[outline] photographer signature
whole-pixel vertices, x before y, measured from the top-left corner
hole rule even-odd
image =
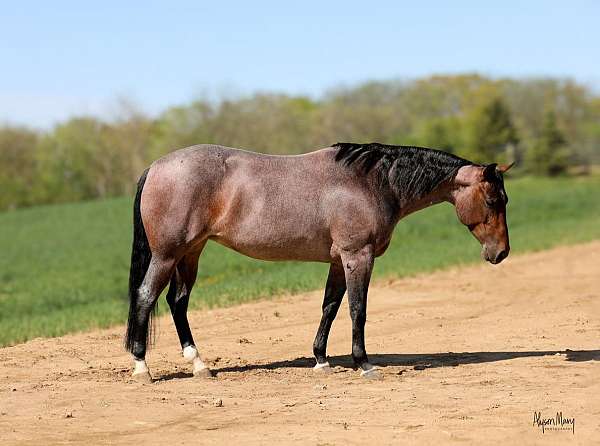
[[[575,418],[563,417],[562,410],[556,413],[555,417],[550,418],[546,418],[542,417],[541,411],[539,412],[534,411],[533,420],[533,426],[540,427],[543,434],[547,430],[557,431],[562,430],[571,430],[574,435],[575,429]]]

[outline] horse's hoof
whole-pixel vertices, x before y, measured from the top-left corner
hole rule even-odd
[[[379,370],[377,367],[373,367],[367,370],[362,370],[360,376],[363,378],[373,380],[379,380],[383,379],[383,375]]]
[[[332,368],[330,366],[329,362],[326,362],[322,363],[317,363],[313,368],[314,371],[320,374],[329,374],[332,372]]]
[[[138,382],[145,384],[152,384],[153,380],[151,376],[148,371],[144,371],[146,372],[134,373],[131,378]]]
[[[212,378],[214,377],[213,373],[208,367],[204,367],[193,372],[194,377],[199,378]]]

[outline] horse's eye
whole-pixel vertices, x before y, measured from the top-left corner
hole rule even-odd
[[[485,205],[489,208],[493,208],[495,206],[496,202],[495,200],[491,199],[486,199],[485,201]]]

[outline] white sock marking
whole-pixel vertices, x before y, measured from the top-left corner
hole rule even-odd
[[[360,374],[362,376],[374,374],[377,373],[375,372],[381,368],[368,363],[365,364],[363,364],[363,368]]]
[[[197,357],[199,356],[196,347],[192,345],[189,345],[184,348],[182,352],[184,358],[191,362]]]
[[[325,368],[330,367],[330,366],[329,362],[319,363],[317,362],[315,366],[314,365],[314,370],[319,370]]]
[[[145,373],[149,373],[149,369],[148,368],[145,360],[140,360],[134,359],[135,369],[134,367],[133,375]]]
[[[183,357],[187,360],[193,363],[193,372],[195,373],[202,370],[208,368],[201,359],[195,346],[191,345],[187,346],[183,349]]]

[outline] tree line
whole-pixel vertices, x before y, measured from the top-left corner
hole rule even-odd
[[[520,172],[541,175],[558,175],[570,173],[575,168],[585,172],[592,164],[600,162],[600,97],[584,86],[568,79],[492,79],[477,75],[431,76],[411,81],[380,81],[332,90],[318,99],[280,94],[259,93],[246,97],[218,101],[200,100],[167,109],[157,117],[152,117],[132,107],[124,107],[120,118],[109,120],[88,116],[74,117],[45,131],[6,125],[0,127],[0,209],[9,209],[37,204],[73,201],[132,194],[138,177],[151,161],[172,150],[199,143],[213,143],[270,153],[287,154],[306,152],[338,142],[371,142],[432,147],[455,153],[476,162],[516,162]]]

